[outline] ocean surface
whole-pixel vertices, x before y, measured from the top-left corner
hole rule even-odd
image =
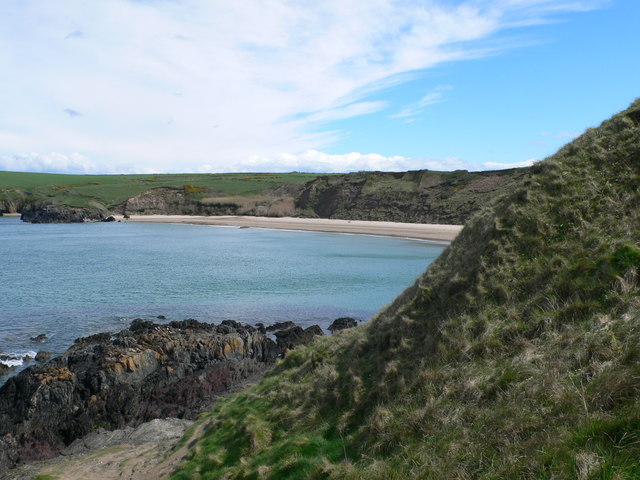
[[[154,319],[161,314],[169,321],[190,318],[214,322],[231,319],[249,323],[291,320],[303,326],[318,324],[325,329],[338,316],[353,316],[364,322],[410,285],[443,250],[444,245],[398,238],[229,227],[130,223],[49,224],[34,225],[21,222],[18,218],[0,217],[0,354],[11,355],[18,365],[25,353],[46,350],[56,354],[62,353],[78,337],[104,331],[120,331],[134,318]],[[45,333],[48,339],[41,345],[30,338]]]

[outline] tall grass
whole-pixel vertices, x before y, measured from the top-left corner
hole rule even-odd
[[[212,424],[173,479],[262,478],[335,478],[358,479],[454,478],[607,479],[640,478],[640,100],[628,109],[588,132],[533,169],[517,189],[475,215],[456,240],[412,287],[369,323],[292,352],[255,388],[222,401],[210,415]]]

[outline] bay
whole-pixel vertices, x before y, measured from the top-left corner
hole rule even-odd
[[[443,250],[444,245],[399,238],[229,227],[131,223],[49,224],[26,224],[15,218],[0,217],[0,353],[21,353],[43,349],[59,355],[78,337],[105,331],[117,331],[125,328],[133,318],[155,319],[162,314],[169,320],[190,318],[215,322],[232,319],[253,324],[290,320],[304,326],[318,324],[325,329],[338,316],[353,316],[364,322],[409,286]],[[42,333],[48,335],[45,344],[34,343],[30,338]]]

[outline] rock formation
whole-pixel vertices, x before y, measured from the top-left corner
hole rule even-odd
[[[342,317],[333,321],[331,325],[327,328],[332,334],[338,331],[342,330],[356,327],[358,325],[358,321],[356,319],[349,317]]]
[[[52,201],[47,201],[39,203],[31,203],[21,209],[21,219],[26,222],[37,223],[77,223],[103,221],[108,215],[106,211],[98,208],[84,208],[64,206]]]
[[[100,427],[114,429],[137,425],[155,418],[192,418],[204,408],[211,405],[217,396],[248,376],[266,370],[283,351],[275,342],[253,327],[228,320],[219,325],[203,323],[194,320],[176,321],[162,325],[138,319],[132,322],[131,327],[116,334],[104,333],[78,339],[64,354],[43,364],[32,366],[9,380],[0,389],[0,471],[21,462],[55,456],[73,441]],[[298,339],[290,338],[287,348],[308,340],[307,336]]]

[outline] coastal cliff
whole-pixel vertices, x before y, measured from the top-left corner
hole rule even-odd
[[[57,175],[50,179],[46,175],[37,188],[0,188],[0,211],[22,213],[22,221],[38,223],[101,221],[111,215],[213,215],[292,216],[423,223],[462,224],[477,210],[513,187],[528,169],[511,169],[502,171],[472,172],[465,171],[441,172],[422,170],[406,172],[360,172],[348,174],[315,175],[309,174],[266,174],[181,176],[192,183],[176,185],[163,176],[144,177],[112,176],[98,177],[112,183],[88,181],[92,176],[75,176]],[[31,174],[0,172],[0,178],[8,176],[5,185],[28,183]],[[76,185],[52,182],[80,182]]]
[[[495,197],[508,191],[524,174],[527,169],[510,169],[498,171],[468,172],[463,170],[452,172],[437,172],[425,170],[395,173],[391,172],[362,172],[333,176],[322,176],[306,184],[296,201],[298,215],[306,213],[323,218],[441,224],[464,224],[471,215],[483,206],[488,205]]]

